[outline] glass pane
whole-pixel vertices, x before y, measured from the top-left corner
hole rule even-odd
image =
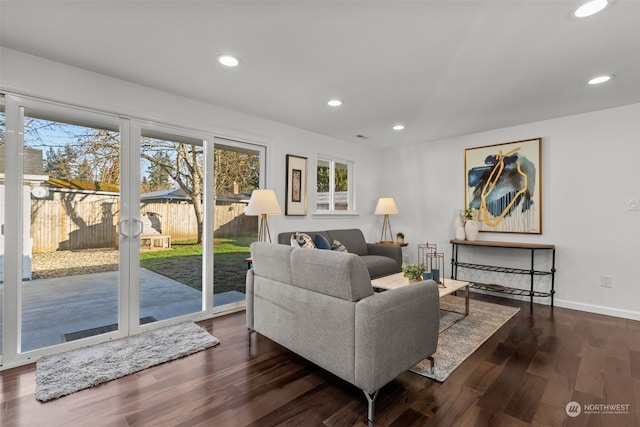
[[[215,160],[214,171],[215,175],[214,276],[214,306],[218,307],[229,304],[245,302],[245,282],[250,252],[249,247],[252,242],[257,240],[258,228],[257,217],[244,214],[248,202],[254,189],[259,188],[260,155],[257,151],[217,145],[215,151]]]
[[[349,198],[348,191],[348,165],[343,163],[335,162],[335,175],[334,180],[335,184],[334,191],[334,210],[349,210],[348,202]]]
[[[142,233],[140,237],[140,323],[148,323],[202,311],[203,256],[202,245],[204,170],[202,145],[176,136],[165,135],[160,138],[143,137],[141,142],[140,217],[142,224]]]
[[[22,352],[112,331],[118,329],[118,273],[119,259],[117,226],[120,209],[119,181],[120,177],[120,140],[118,132],[81,124],[42,119],[25,112],[23,197],[25,202],[23,215],[22,328]]]
[[[330,204],[330,165],[329,161],[318,159],[317,162],[317,176],[316,180],[317,184],[316,193],[316,210],[329,210]]]

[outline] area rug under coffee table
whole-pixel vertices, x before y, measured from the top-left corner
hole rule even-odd
[[[177,359],[219,344],[219,340],[191,321],[124,338],[41,358],[36,365],[36,384],[35,399],[44,402],[64,396],[162,363]]]
[[[442,332],[439,336],[437,351],[433,356],[435,360],[435,365],[433,373],[430,368],[430,362],[426,359],[413,367],[411,371],[441,382],[445,381],[448,377],[459,365],[488,339],[503,325],[518,312],[519,308],[495,304],[477,300],[471,299],[470,304],[469,316]],[[454,321],[459,315],[450,311],[464,311],[464,299],[460,297],[448,296],[440,299],[441,312],[440,323],[440,329]]]

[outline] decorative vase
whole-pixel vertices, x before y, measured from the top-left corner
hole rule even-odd
[[[474,241],[478,239],[479,229],[478,224],[475,220],[471,219],[467,220],[464,226],[464,230],[466,235],[466,239],[470,241]]]
[[[464,225],[461,218],[457,217],[454,224],[454,238],[457,240],[465,240],[465,230]]]
[[[422,281],[422,277],[417,277],[419,278],[409,278],[409,282],[410,284],[414,284]]]

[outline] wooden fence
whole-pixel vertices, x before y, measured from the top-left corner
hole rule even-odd
[[[33,253],[53,252],[59,250],[76,250],[94,248],[118,248],[118,223],[120,219],[120,208],[118,196],[106,194],[53,193],[52,198],[31,200],[31,236],[33,240]],[[192,204],[184,201],[174,202],[141,203],[140,217],[150,218],[153,229],[149,232],[170,235],[172,241],[196,240],[197,236],[197,222]],[[244,215],[246,203],[220,203],[215,206],[215,221],[214,228],[216,237],[230,237],[257,234],[257,217],[248,217]]]

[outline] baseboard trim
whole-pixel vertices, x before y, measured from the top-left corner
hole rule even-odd
[[[578,310],[581,311],[618,317],[627,319],[640,321],[640,312],[628,310],[617,309],[609,307],[580,303],[558,299],[554,299],[554,305],[560,307]]]
[[[592,313],[640,321],[640,312],[590,304],[588,304],[554,298],[554,306]],[[483,294],[524,301],[530,301],[530,297],[506,294],[503,294],[476,289],[471,289],[471,292]],[[550,305],[550,298],[534,298],[534,303],[537,303],[545,305]]]

